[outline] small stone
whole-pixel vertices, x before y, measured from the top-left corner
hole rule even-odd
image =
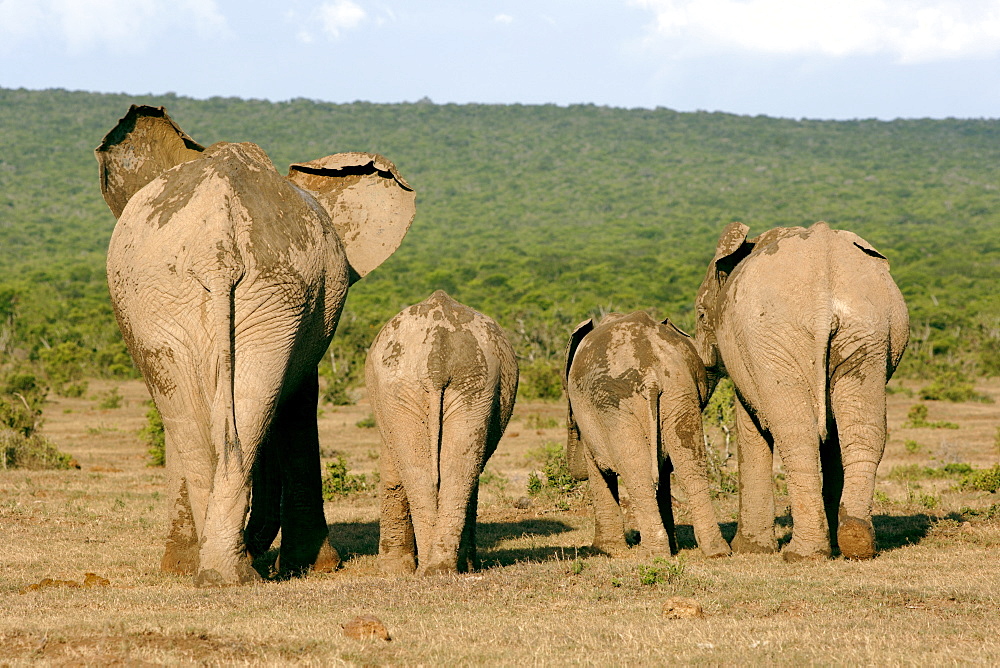
[[[531,498],[526,496],[522,496],[516,500],[513,504],[515,508],[522,509],[527,509],[532,506],[532,502]]]
[[[700,618],[705,616],[702,607],[698,601],[692,598],[680,597],[671,597],[665,601],[662,608],[664,616],[671,619],[694,618]]]
[[[390,641],[391,639],[387,630],[381,620],[372,615],[362,615],[351,620],[342,626],[343,631],[346,636],[359,640],[365,640],[373,638],[385,641]]]

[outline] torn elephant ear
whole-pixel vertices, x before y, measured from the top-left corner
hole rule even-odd
[[[733,222],[728,225],[720,236],[713,262],[717,278],[721,284],[733,270],[739,262],[750,253],[750,245],[745,241],[750,228],[741,222]]]
[[[127,113],[105,137],[95,152],[99,165],[102,195],[117,219],[133,195],[163,172],[177,165],[197,158],[204,149],[182,130],[167,114],[163,107],[142,106],[132,105]]]
[[[415,215],[415,193],[412,187],[401,177],[392,163],[381,155],[357,152],[350,152],[331,155],[314,161],[290,165],[288,177],[294,184],[310,192],[329,214],[344,246],[351,269],[352,283],[376,268],[398,248]]]

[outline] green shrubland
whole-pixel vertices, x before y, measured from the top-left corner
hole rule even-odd
[[[898,375],[928,379],[936,397],[970,397],[964,386],[933,388],[934,380],[954,371],[967,379],[1000,372],[1000,120],[808,121],[699,112],[544,105],[329,104],[300,99],[277,103],[229,98],[208,99],[0,89],[0,366],[41,374],[57,394],[85,393],[85,378],[136,376],[111,313],[104,273],[104,256],[115,221],[101,198],[93,149],[132,103],[165,105],[179,125],[205,146],[219,140],[259,142],[282,172],[289,163],[349,150],[381,152],[393,160],[418,193],[418,214],[398,253],[352,289],[331,351],[323,365],[325,399],[337,404],[354,400],[349,390],[362,382],[365,350],[383,322],[438,288],[498,320],[508,331],[522,363],[522,397],[558,397],[564,345],[575,323],[608,310],[649,309],[690,330],[694,295],[722,227],[740,219],[756,233],[777,225],[807,225],[821,219],[864,236],[888,257],[911,312],[911,343]]]

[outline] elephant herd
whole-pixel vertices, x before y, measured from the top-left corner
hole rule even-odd
[[[118,220],[109,247],[107,267],[111,297],[123,337],[163,418],[168,468],[169,530],[161,568],[193,575],[196,586],[244,583],[259,577],[251,563],[282,533],[278,562],[281,571],[334,570],[340,559],[329,541],[323,508],[317,423],[318,363],[331,341],[350,285],[380,265],[398,247],[415,214],[415,193],[389,160],[371,153],[344,153],[293,165],[283,177],[255,143],[196,144],[161,108],[133,105],[96,150],[103,196]],[[569,408],[567,455],[572,474],[589,479],[595,515],[594,547],[611,554],[627,549],[618,486],[623,482],[633,503],[644,549],[665,553],[675,550],[669,472],[684,490],[699,546],[708,557],[729,555],[709,494],[700,414],[720,377],[728,374],[737,389],[739,521],[732,551],[776,552],[772,471],[775,447],[786,470],[793,523],[792,540],[781,552],[789,560],[829,557],[836,548],[847,558],[871,558],[876,551],[871,515],[874,481],[886,438],[885,388],[908,342],[907,310],[884,257],[859,236],[818,223],[806,228],[776,228],[748,240],[746,226],[734,222],[724,230],[696,299],[697,326],[695,338],[642,312],[584,321],[570,334],[564,379]],[[474,569],[478,479],[511,418],[519,380],[513,347],[496,322],[438,291],[388,321],[371,344],[366,365],[367,390],[382,439],[379,563],[386,572],[427,574]]]

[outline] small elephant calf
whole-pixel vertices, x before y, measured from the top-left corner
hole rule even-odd
[[[502,329],[491,319],[457,302],[442,291],[436,291],[428,299],[399,313],[382,328],[370,348],[366,364],[366,380],[369,397],[382,439],[381,466],[382,500],[379,557],[380,565],[385,572],[430,574],[462,571],[477,568],[475,536],[479,477],[502,436],[513,410],[518,380],[518,370],[514,352]]]
[[[580,324],[572,333],[565,370],[569,409],[567,454],[572,472],[579,478],[589,478],[595,513],[595,548],[614,553],[626,549],[623,520],[618,498],[618,475],[628,489],[640,529],[642,546],[657,554],[676,551],[669,479],[672,464],[690,507],[697,542],[706,556],[730,555],[730,547],[722,537],[710,497],[700,414],[708,398],[706,373],[688,336],[665,320],[660,324],[643,310],[627,315],[609,314],[595,327],[592,319]]]

